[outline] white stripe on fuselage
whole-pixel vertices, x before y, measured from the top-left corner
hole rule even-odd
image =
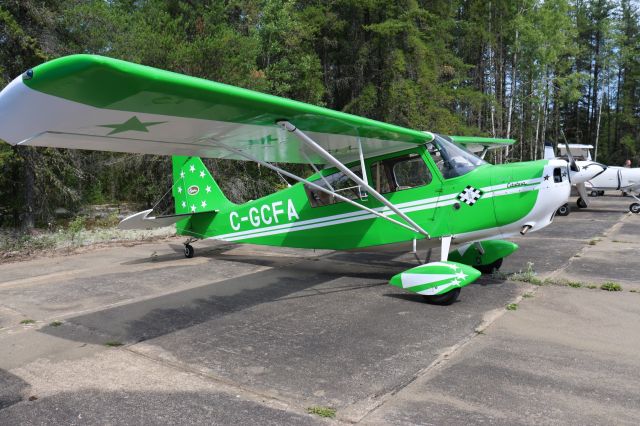
[[[257,238],[291,232],[325,227],[375,218],[376,216],[365,211],[358,211],[348,213],[289,223],[263,228],[218,235],[210,238],[227,241],[239,241],[252,238]],[[436,197],[403,203],[396,205],[403,213],[428,210],[454,204],[458,193],[444,195],[440,197]],[[521,186],[505,189],[510,183],[481,188],[484,193],[482,197],[487,198],[540,189],[539,184],[543,178],[525,180]],[[373,210],[388,216],[395,214],[388,207],[380,207]]]

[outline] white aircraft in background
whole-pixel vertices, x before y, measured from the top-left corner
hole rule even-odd
[[[603,195],[605,190],[619,190],[632,196],[637,202],[632,203],[629,208],[630,211],[637,214],[640,213],[640,199],[638,195],[640,191],[640,168],[630,168],[615,166],[606,166],[591,160],[590,149],[594,148],[592,145],[572,144],[558,144],[558,148],[560,155],[558,158],[564,158],[570,163],[575,162],[576,166],[581,170],[597,167],[602,171],[582,183],[575,181],[572,175],[572,183],[576,188],[580,196],[577,201],[578,208],[584,208],[588,207],[588,199],[587,194],[593,197]],[[545,159],[551,159],[556,158],[551,143],[545,143]]]

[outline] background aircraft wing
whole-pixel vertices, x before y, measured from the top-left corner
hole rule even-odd
[[[457,143],[466,147],[470,151],[476,153],[480,153],[482,152],[513,145],[515,143],[515,139],[496,138],[467,136],[449,136],[453,142]]]
[[[90,55],[73,55],[47,62],[29,70],[9,84],[0,94],[0,138],[11,144],[165,155],[180,155],[222,158],[245,159],[216,145],[217,140],[261,160],[270,162],[307,163],[299,140],[275,124],[277,120],[287,120],[305,132],[334,156],[344,162],[357,159],[359,140],[366,155],[380,154],[409,148],[431,140],[431,134],[266,94],[105,57]],[[310,151],[306,155],[317,164],[325,163],[322,158]]]

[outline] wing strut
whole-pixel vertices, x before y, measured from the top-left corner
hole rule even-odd
[[[229,146],[219,141],[210,138],[216,145],[245,158],[251,161],[253,161],[274,171],[282,174],[322,192],[326,193],[352,205],[393,223],[414,232],[417,232],[414,228],[389,217],[384,214],[362,205],[354,201],[335,192],[329,190],[312,182],[298,176],[269,163],[259,159],[238,149]]]
[[[366,182],[359,177],[317,143],[291,123],[287,121],[279,121],[276,123],[286,130],[296,135],[302,141],[327,160],[331,164],[337,168],[356,183],[365,188],[367,192],[371,194],[383,204],[399,216],[412,227],[414,231],[424,235],[428,238],[430,238],[428,233],[414,221],[401,211],[392,203],[385,198]],[[363,177],[364,175],[364,167],[363,169]]]

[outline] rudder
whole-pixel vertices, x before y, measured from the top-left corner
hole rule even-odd
[[[173,176],[173,196],[175,200],[175,206],[176,214],[186,214],[193,213],[212,212],[234,204],[225,197],[225,196],[205,165],[199,157],[172,156]]]

